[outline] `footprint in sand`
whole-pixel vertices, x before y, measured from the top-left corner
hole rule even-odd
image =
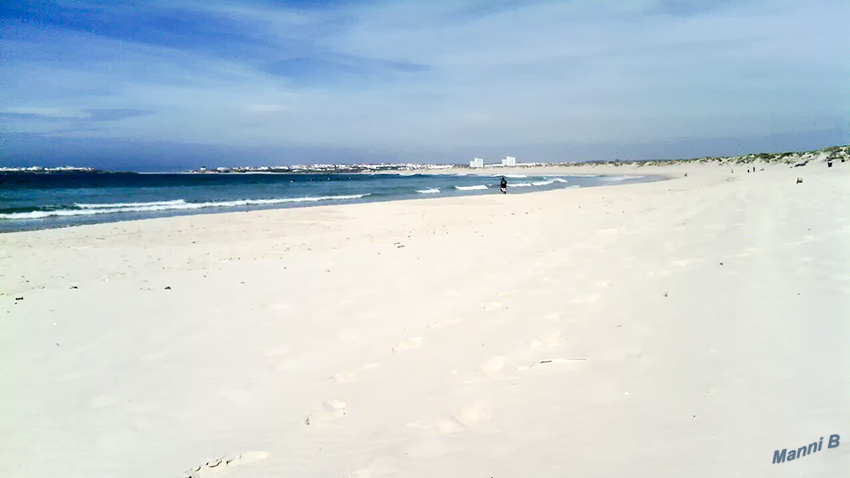
[[[486,376],[492,378],[496,378],[501,376],[506,366],[506,361],[504,357],[496,355],[489,358],[479,366],[479,370]]]
[[[597,294],[592,294],[584,297],[578,298],[575,299],[570,302],[572,304],[576,304],[589,303],[598,301],[601,297],[601,294],[595,293]]]
[[[537,361],[530,364],[517,367],[517,371],[525,371],[530,369],[552,365],[583,361],[588,359],[585,357],[570,357],[568,358],[559,358],[543,360]]]
[[[412,337],[398,343],[392,348],[393,352],[400,352],[408,350],[417,348],[421,346],[423,338],[419,337]]]
[[[318,408],[314,410],[306,417],[305,422],[306,425],[312,425],[318,423],[331,421],[340,418],[346,414],[347,403],[341,400],[331,400],[321,404]]]
[[[248,465],[267,458],[269,454],[263,451],[252,451],[236,455],[232,455],[215,459],[185,472],[184,478],[213,478],[226,476],[234,467]]]
[[[551,333],[541,336],[531,342],[530,345],[533,349],[538,350],[547,350],[553,348],[558,347],[564,339],[561,331],[556,331]]]
[[[289,347],[275,347],[273,348],[268,348],[263,351],[263,355],[267,357],[279,357],[284,356],[292,352]]]
[[[393,456],[381,455],[376,458],[369,460],[368,464],[359,467],[355,470],[344,474],[342,478],[371,478],[374,476],[386,477],[387,476],[399,476],[399,460]]]
[[[343,478],[371,478],[372,474],[370,470],[366,469],[362,470],[359,470],[343,475]]]
[[[333,380],[339,383],[345,383],[352,382],[358,380],[362,372],[376,368],[380,364],[374,363],[370,363],[359,367],[343,372],[338,373],[332,376]]]
[[[440,420],[433,426],[439,433],[457,433],[477,424],[490,418],[490,414],[486,402],[477,402],[459,410],[454,414],[446,419]]]
[[[406,424],[410,428],[428,430],[434,430],[440,433],[454,433],[462,431],[478,423],[490,419],[490,413],[487,405],[484,401],[479,401],[468,406],[461,408],[457,412],[446,418],[436,422],[418,421]]]
[[[691,259],[686,259],[674,260],[673,264],[680,267],[684,267],[689,265],[690,264],[701,261],[703,259],[695,258],[689,258]]]
[[[428,325],[428,328],[433,329],[438,329],[459,324],[461,321],[461,319],[449,319],[447,320],[434,322]]]
[[[809,242],[816,241],[817,239],[815,236],[811,235],[805,235],[802,240],[793,242],[789,242],[784,245],[788,246],[797,246],[805,244]]]

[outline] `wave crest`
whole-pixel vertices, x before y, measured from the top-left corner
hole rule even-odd
[[[567,183],[568,181],[561,178],[551,178],[541,181],[534,181],[530,183],[531,185],[536,186],[544,186],[553,184],[557,182],[560,183]],[[524,183],[522,184],[526,184],[528,183]]]
[[[186,201],[182,199],[176,200],[144,202],[120,203],[105,203],[101,204],[93,203],[74,203],[75,206],[82,209],[95,209],[118,208],[140,207],[163,206],[169,206],[173,205],[186,204]]]
[[[38,219],[52,217],[80,216],[115,213],[144,212],[178,210],[190,210],[210,208],[236,207],[254,205],[267,205],[293,203],[326,201],[360,199],[370,194],[352,195],[325,196],[311,197],[258,199],[251,199],[194,203],[189,203],[184,200],[164,201],[155,201],[147,203],[80,204],[75,205],[81,209],[64,209],[0,214],[0,219]]]

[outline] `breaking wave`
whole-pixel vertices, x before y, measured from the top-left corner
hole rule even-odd
[[[421,190],[417,190],[418,193],[425,194],[435,194],[440,192],[440,189],[436,188],[429,188],[427,189]]]
[[[466,186],[456,186],[454,187],[458,190],[485,190],[489,187],[487,185],[481,184],[482,185]]]
[[[86,203],[76,203],[75,206],[82,209],[95,209],[118,208],[146,207],[163,206],[168,206],[186,204],[185,200],[180,199],[178,200],[145,202],[119,203],[110,203],[98,204],[94,203],[90,204]]]
[[[542,181],[532,182],[531,184],[535,186],[541,186],[550,185],[556,183],[556,182],[561,183],[567,183],[568,181],[561,178],[553,178]]]
[[[295,203],[359,199],[369,195],[369,194],[326,196],[291,198],[250,199],[194,203],[190,203],[183,200],[163,201],[156,201],[144,203],[79,204],[74,204],[78,209],[65,209],[45,210],[0,214],[0,219],[37,219],[49,217],[84,216],[101,214],[183,210],[190,210],[210,208],[220,208],[259,205],[267,205]]]

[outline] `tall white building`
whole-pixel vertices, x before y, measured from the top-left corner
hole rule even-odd
[[[474,158],[471,162],[470,160],[469,167],[472,168],[483,168],[484,166],[484,160],[481,158]]]
[[[512,167],[516,166],[516,159],[515,157],[507,156],[506,158],[501,161],[501,165],[504,166]]]

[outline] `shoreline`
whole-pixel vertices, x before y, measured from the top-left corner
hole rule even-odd
[[[0,218],[0,235],[20,232],[132,221],[208,214],[239,213],[254,211],[326,206],[337,206],[381,202],[404,201],[436,198],[431,194],[424,194],[420,190],[416,194],[412,193],[389,197],[367,193],[334,196],[328,195],[318,198],[308,196],[291,198],[222,200],[217,202],[199,203],[188,202],[183,200],[167,200],[156,203],[140,203],[136,206],[155,205],[163,210],[145,211],[141,208],[137,211],[132,210],[122,211],[117,210],[98,214],[72,214],[43,217]],[[464,187],[456,186],[457,191],[438,192],[441,197],[460,197],[478,195],[495,194],[490,189],[485,192],[474,192]],[[480,174],[424,174],[434,177],[456,176],[460,178],[478,177],[487,178],[498,176]],[[522,188],[518,187],[511,189],[514,194],[527,194],[541,192],[549,189]],[[644,182],[663,180],[668,177],[660,175],[640,175],[634,179]],[[559,178],[571,176],[563,174],[541,174],[541,176]],[[579,185],[579,187],[595,187],[608,185],[592,185]],[[182,202],[170,208],[163,204]],[[599,178],[605,175],[583,176]],[[548,185],[534,183],[540,188]],[[254,173],[238,173],[243,176]],[[397,176],[391,173],[386,176]],[[20,214],[36,214],[36,212]],[[562,188],[568,189],[575,185]]]
[[[173,217],[0,235],[0,414],[3,418],[0,475],[21,478],[60,476],[92,478],[302,476],[372,477],[546,476],[567,470],[579,476],[776,476],[778,466],[798,475],[800,466],[834,477],[850,466],[850,454],[843,446],[783,465],[771,464],[774,451],[821,436],[848,433],[850,389],[850,327],[850,202],[850,167],[767,168],[753,175],[716,167],[670,171],[673,180],[503,196],[499,194]]]

